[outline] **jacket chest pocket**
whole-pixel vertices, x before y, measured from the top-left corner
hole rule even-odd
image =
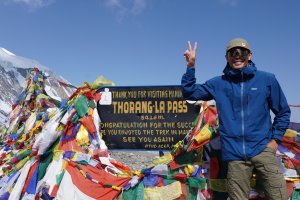
[[[267,97],[266,89],[263,88],[259,88],[251,87],[247,94],[247,99],[248,117],[249,115],[254,116],[250,114],[253,112],[254,112],[258,115],[262,114],[266,112],[268,108],[268,104]]]
[[[223,101],[227,102],[223,105],[226,105],[227,109],[231,110],[228,112],[227,113],[228,116],[230,112],[231,114],[230,118],[231,117],[234,121],[236,118],[237,114],[241,109],[239,97],[235,96],[235,94],[233,90],[229,89],[227,89],[226,91],[225,89],[225,93],[226,99]]]

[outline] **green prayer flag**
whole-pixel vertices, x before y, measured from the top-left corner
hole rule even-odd
[[[197,153],[193,150],[189,152],[187,152],[174,158],[175,162],[179,165],[190,164],[195,162],[197,157]]]
[[[76,114],[75,113],[71,120],[73,124],[77,124],[79,119],[78,115]]]
[[[31,149],[27,149],[23,151],[18,155],[18,159],[21,160],[26,157],[30,155],[32,152],[32,150]]]
[[[63,178],[65,171],[60,172],[62,173],[56,175],[56,181],[57,185],[61,185],[60,184]]]
[[[192,127],[195,127],[196,126],[198,122],[200,117],[200,113],[199,113],[195,120],[192,122]]]
[[[291,200],[299,200],[300,198],[300,190],[298,189],[294,189],[293,191]]]
[[[88,111],[88,107],[87,98],[84,96],[82,95],[80,96],[75,100],[74,105],[75,110],[76,110],[79,117],[80,118],[84,116]]]
[[[168,175],[172,175],[177,174],[179,173],[179,169],[175,170],[170,170],[172,169],[168,168]]]
[[[204,178],[188,177],[187,181],[189,186],[189,187],[201,189],[201,190],[205,188],[206,183],[206,179]]]
[[[53,151],[54,149],[58,144],[60,140],[58,138],[50,147],[41,157],[39,166],[38,171],[38,176],[37,181],[40,181],[44,176],[49,165],[52,160],[54,154]]]
[[[94,100],[90,100],[89,103],[89,107],[93,108],[92,109],[96,108],[96,105]]]
[[[139,184],[135,186],[135,187],[128,190],[123,190],[122,196],[124,200],[143,200],[144,198],[144,187],[143,182],[137,183]]]
[[[77,163],[87,166],[89,163],[87,161],[83,160],[81,161],[76,161]]]
[[[188,200],[197,200],[197,191],[199,191],[194,188],[188,187],[186,187],[188,195],[189,196],[185,199]]]
[[[165,185],[169,185],[177,181],[176,179],[175,181],[175,179],[171,177],[168,177],[165,179],[164,180]]]

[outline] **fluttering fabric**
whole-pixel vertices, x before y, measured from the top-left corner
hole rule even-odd
[[[151,165],[137,171],[133,171],[126,165],[111,158],[106,145],[100,134],[100,120],[96,106],[102,95],[95,90],[105,83],[114,85],[100,77],[91,87],[87,82],[80,87],[67,99],[59,102],[51,98],[44,90],[44,83],[47,77],[36,68],[29,70],[27,83],[14,105],[8,119],[8,126],[1,130],[0,157],[0,199],[122,199],[126,200],[157,199],[179,200],[184,199],[219,199],[219,195],[226,197],[227,188],[226,175],[226,165],[222,163],[220,141],[217,129],[218,125],[217,110],[213,103],[205,102],[200,102],[201,108],[198,116],[192,124],[191,130],[186,133],[184,139],[173,145],[171,152],[160,153],[158,157],[154,158]],[[300,179],[300,139],[299,130],[291,127],[296,127],[293,123],[287,131],[277,152],[278,160],[288,185],[291,199],[299,199]],[[255,173],[253,176],[251,196],[257,198],[262,198],[263,194],[260,189],[255,185]]]

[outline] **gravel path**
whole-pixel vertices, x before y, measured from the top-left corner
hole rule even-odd
[[[159,152],[157,151],[138,151],[120,150],[111,150],[109,151],[111,158],[112,158],[121,163],[129,166],[132,171],[139,170],[145,168],[151,164],[152,164],[152,161],[159,156]]]

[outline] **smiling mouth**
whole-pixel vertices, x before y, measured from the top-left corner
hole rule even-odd
[[[237,60],[232,61],[235,63],[243,63],[245,61],[241,59],[237,59]]]
[[[243,63],[244,62],[238,61],[232,63],[238,65]]]

